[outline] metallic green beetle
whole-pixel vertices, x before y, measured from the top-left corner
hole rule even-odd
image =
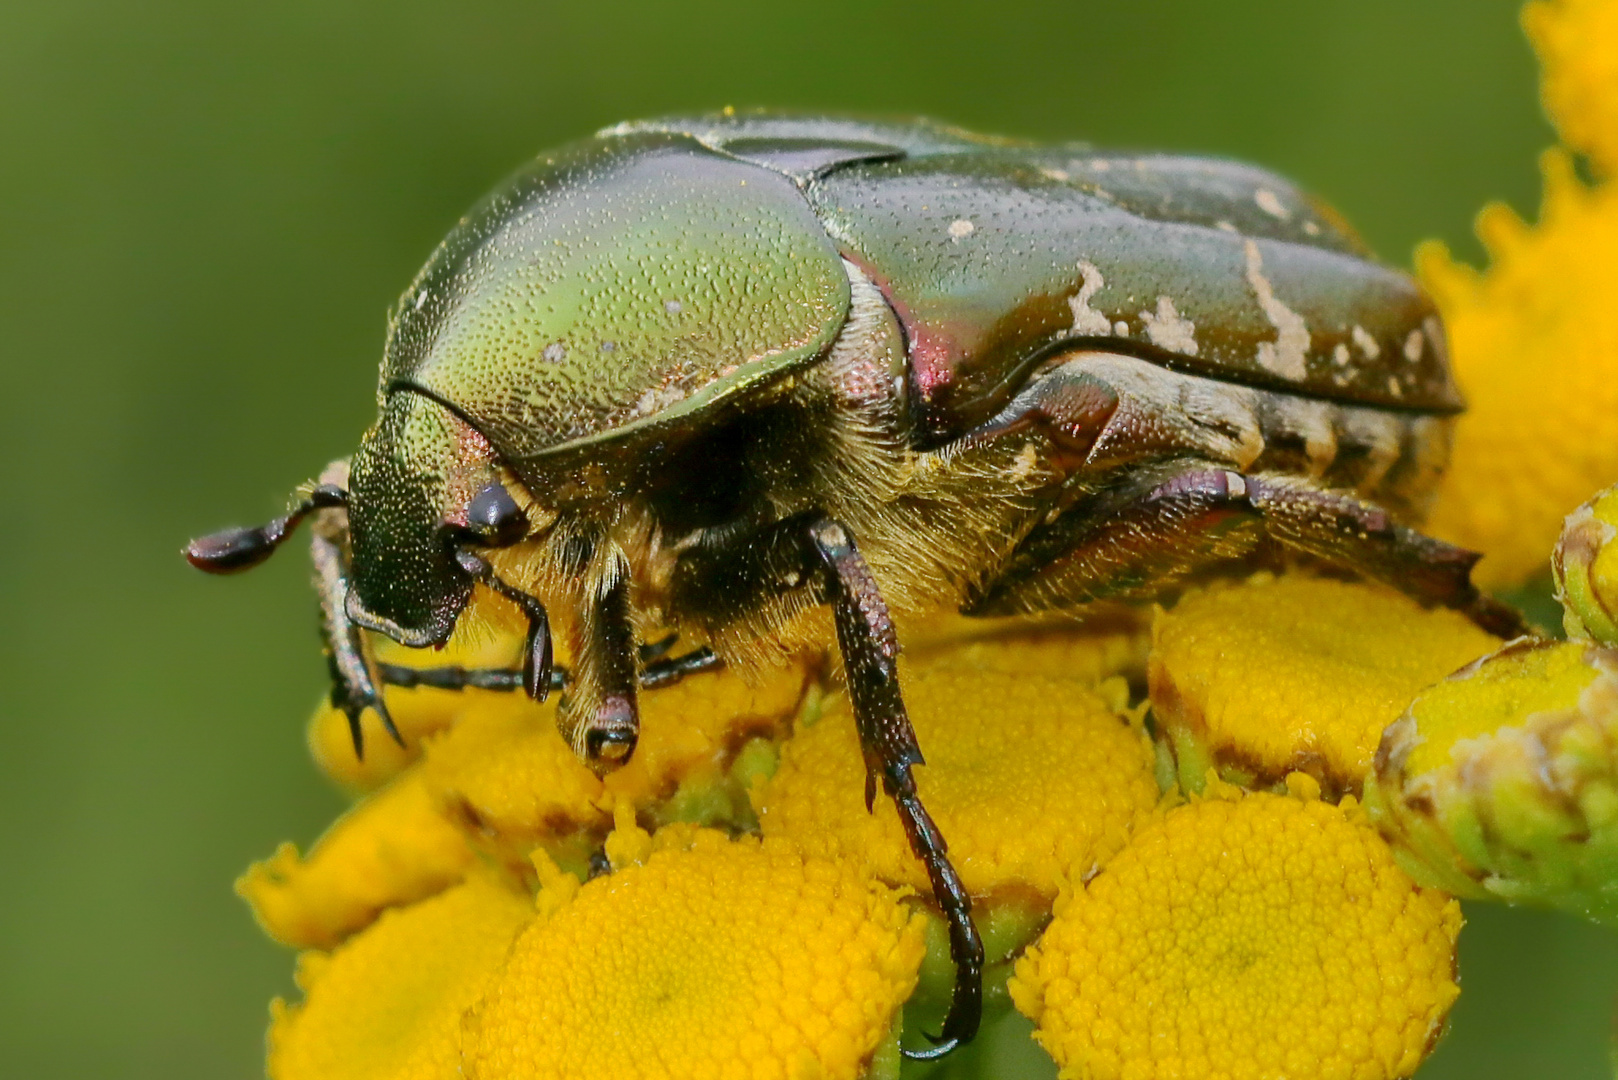
[[[991,616],[1154,596],[1195,572],[1288,553],[1357,571],[1508,630],[1514,617],[1478,595],[1468,579],[1474,556],[1413,532],[1445,461],[1452,417],[1460,408],[1433,305],[1406,276],[1378,265],[1336,216],[1271,173],[1222,161],[1019,144],[929,124],[731,114],[620,125],[535,160],[477,206],[442,243],[392,313],[379,387],[380,416],[351,460],[334,463],[282,519],[193,541],[187,555],[204,570],[230,571],[258,563],[310,513],[336,703],[357,723],[388,683],[567,688],[559,717],[572,746],[598,769],[623,763],[637,741],[637,689],[720,663],[753,665],[814,633],[808,610],[830,604],[867,764],[867,802],[881,779],[949,921],[958,983],[935,1055],[975,1034],[983,954],[965,893],[911,778],[922,758],[901,701],[890,612],[950,608]],[[531,624],[521,672],[393,669],[374,660],[361,628],[414,647],[443,644],[479,583],[522,606]],[[657,627],[706,644],[684,656],[659,656],[641,643]],[[563,612],[575,670],[552,672],[550,610]]]

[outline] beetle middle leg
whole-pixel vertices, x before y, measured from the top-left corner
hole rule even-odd
[[[889,613],[873,575],[844,524],[810,511],[762,528],[750,543],[720,551],[689,551],[675,571],[672,605],[685,616],[719,625],[767,605],[769,598],[806,588],[814,601],[831,604],[850,699],[866,767],[865,799],[868,810],[874,802],[878,778],[895,805],[911,849],[927,869],[935,898],[949,926],[951,953],[957,974],[949,1010],[932,1050],[903,1052],[910,1058],[939,1058],[975,1035],[981,1018],[983,945],[971,917],[971,899],[949,859],[946,841],[919,798],[911,769],[925,763],[902,699],[897,667],[899,645]]]

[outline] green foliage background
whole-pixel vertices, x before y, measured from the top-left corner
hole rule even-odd
[[[1553,138],[1536,108],[1534,67],[1509,0],[1225,0],[736,3],[729,0],[452,3],[297,0],[251,5],[171,0],[0,5],[0,444],[5,496],[0,543],[0,1074],[22,1077],[248,1077],[258,1075],[267,999],[290,988],[291,955],[265,941],[228,888],[235,873],[287,836],[306,844],[341,806],[305,759],[300,726],[323,685],[306,570],[296,551],[240,581],[204,580],[177,557],[187,536],[274,513],[291,486],[350,448],[369,418],[385,308],[464,207],[529,154],[622,118],[732,104],[930,114],[985,131],[1240,155],[1289,172],[1339,205],[1387,258],[1403,264],[1417,239],[1435,234],[1476,256],[1468,222],[1487,197],[1536,207],[1535,152]],[[1461,951],[1465,989],[1449,1039],[1423,1078],[1603,1076],[1609,1012],[1618,983],[1618,938],[1567,919],[1475,908]]]

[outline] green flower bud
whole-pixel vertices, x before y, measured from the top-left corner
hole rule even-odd
[[[1520,639],[1422,692],[1384,735],[1364,797],[1372,817],[1411,877],[1462,896],[1558,908],[1601,921],[1618,922],[1618,651],[1582,643]]]
[[[1564,528],[1551,558],[1557,597],[1564,606],[1564,630],[1570,638],[1618,647],[1618,486],[1613,486],[1577,509],[1565,519]]]

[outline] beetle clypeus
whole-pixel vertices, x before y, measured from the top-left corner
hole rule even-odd
[[[392,312],[379,385],[380,416],[351,459],[334,463],[282,519],[193,541],[186,554],[200,568],[221,573],[256,565],[309,515],[335,703],[347,713],[359,752],[359,714],[370,707],[393,729],[379,690],[386,683],[566,689],[558,720],[575,750],[599,770],[624,763],[637,742],[637,691],[719,663],[753,665],[814,633],[807,611],[829,603],[867,766],[867,805],[881,779],[950,924],[957,986],[932,1057],[973,1036],[979,1022],[982,951],[966,895],[912,781],[922,756],[901,703],[891,611],[949,608],[991,616],[1153,596],[1194,571],[1287,552],[1364,573],[1508,631],[1515,617],[1470,586],[1471,554],[1413,532],[1443,464],[1459,399],[1447,369],[1442,328],[1429,301],[1406,276],[1377,265],[1339,219],[1271,173],[1220,161],[1016,144],[934,125],[732,114],[621,125],[541,157],[498,188],[452,230]],[[394,668],[375,661],[361,629],[416,647],[444,644],[478,584],[520,605],[530,624],[521,672]],[[574,671],[553,671],[548,607],[566,611]],[[656,628],[705,643],[685,655],[661,656],[641,643]]]

